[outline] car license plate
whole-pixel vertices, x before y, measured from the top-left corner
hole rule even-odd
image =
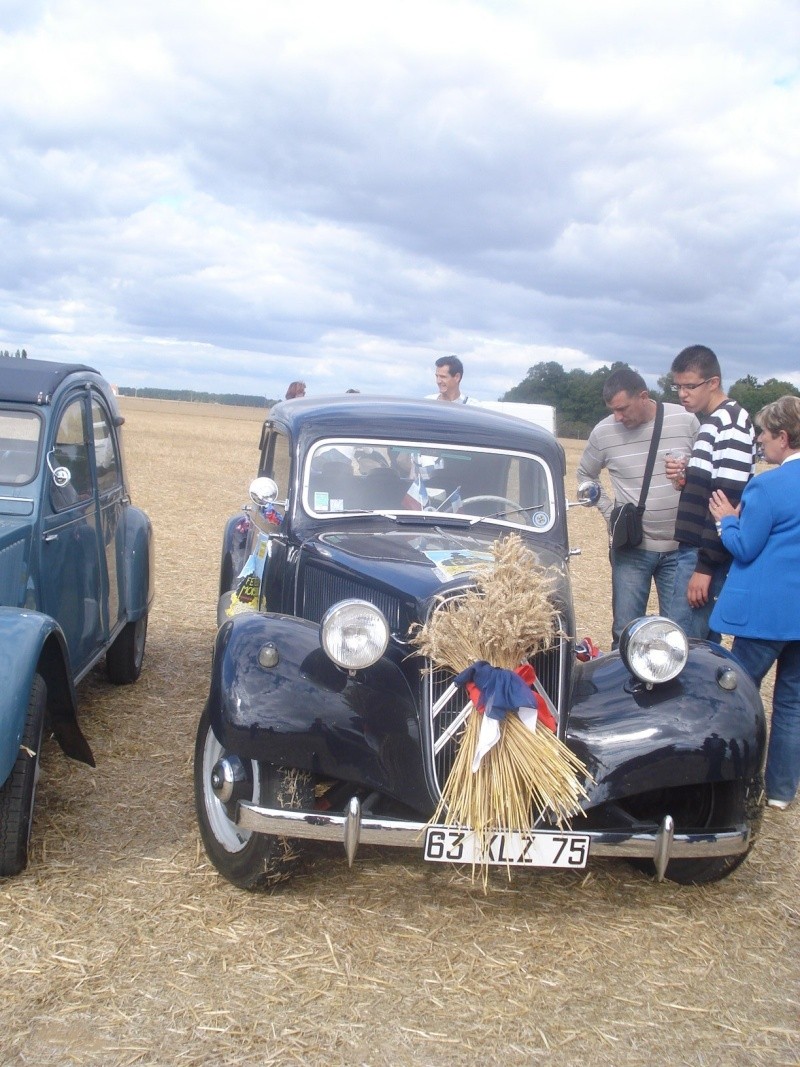
[[[484,853],[479,836],[475,832],[455,827],[429,826],[426,831],[424,857],[428,861],[436,862],[531,866],[561,868],[582,868],[586,866],[589,852],[589,836],[580,834],[554,831],[540,831],[521,833],[502,831],[492,832],[488,837]]]

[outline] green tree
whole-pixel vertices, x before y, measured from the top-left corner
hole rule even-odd
[[[760,385],[756,376],[748,375],[733,384],[728,391],[728,395],[739,403],[752,417],[765,405],[774,401],[785,395],[800,396],[800,391],[789,382],[770,378]]]
[[[605,381],[612,371],[629,366],[623,362],[614,362],[610,367],[605,365],[592,373],[579,369],[567,372],[562,365],[554,361],[538,363],[530,368],[524,380],[504,394],[500,399],[504,401],[545,404],[554,407],[556,412],[557,432],[563,436],[585,438],[597,422],[608,414],[602,393]]]

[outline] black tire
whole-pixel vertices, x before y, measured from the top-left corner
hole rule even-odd
[[[10,775],[0,790],[0,876],[5,877],[18,874],[27,866],[36,786],[38,780],[41,747],[46,704],[46,684],[40,675],[36,674],[31,688],[25,726],[18,756]]]
[[[212,768],[226,753],[211,729],[208,712],[204,711],[200,721],[195,745],[194,766],[195,801],[201,836],[207,855],[219,872],[229,881],[240,888],[252,891],[273,888],[291,877],[301,856],[299,842],[279,836],[254,833],[236,828],[224,805],[213,792],[210,782]],[[289,768],[277,768],[265,763],[244,760],[248,781],[244,791],[247,799],[264,806],[309,811],[314,806],[314,784],[312,775]]]
[[[124,685],[134,683],[140,676],[144,658],[147,629],[147,613],[136,620],[126,624],[106,653],[106,669],[109,680],[115,685]]]
[[[651,816],[657,822],[665,813],[673,816],[676,833],[733,825],[741,821],[744,812],[753,829],[749,846],[745,852],[731,856],[671,860],[666,867],[665,878],[682,885],[701,885],[716,882],[728,876],[744,862],[752,847],[760,820],[763,802],[763,791],[754,783],[746,798],[743,782],[738,781],[709,783],[658,791],[636,800],[632,813],[644,820]],[[655,874],[653,862],[645,860],[635,860],[632,865],[649,874]]]

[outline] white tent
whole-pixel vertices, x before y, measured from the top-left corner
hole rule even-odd
[[[480,406],[529,421],[555,434],[555,408],[546,405],[513,402],[491,401],[481,401]]]

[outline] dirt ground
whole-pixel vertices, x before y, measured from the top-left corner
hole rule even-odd
[[[0,1010],[0,1064],[352,1065],[593,1064],[636,1065],[796,1065],[800,1062],[799,809],[766,813],[761,837],[745,865],[722,883],[699,889],[654,883],[620,861],[594,860],[586,872],[493,872],[487,894],[464,873],[397,850],[362,848],[351,870],[339,848],[317,848],[301,876],[272,896],[246,894],[217,877],[200,847],[192,796],[192,745],[208,682],[222,527],[242,503],[255,468],[262,411],[123,400],[132,498],[151,515],[156,535],[157,587],[144,673],[136,686],[115,689],[98,668],[79,688],[82,725],[98,759],[95,771],[68,761],[51,741],[46,744],[35,819],[32,860],[24,875],[0,884],[2,1006]],[[574,508],[570,515],[572,545],[583,549],[572,565],[580,633],[609,646],[609,576],[600,516]],[[580,442],[565,442],[569,463],[568,492],[572,492]]]

